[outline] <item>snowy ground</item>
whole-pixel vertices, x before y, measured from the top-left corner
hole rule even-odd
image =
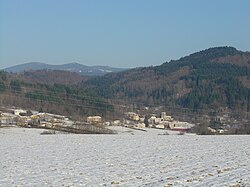
[[[150,129],[146,132],[127,129],[118,129],[119,133],[115,135],[83,135],[69,134],[39,135],[44,130],[34,129],[12,128],[0,128],[0,186],[114,186],[227,186],[239,184],[238,186],[250,186],[250,136],[207,136],[185,135],[157,135],[164,131]]]

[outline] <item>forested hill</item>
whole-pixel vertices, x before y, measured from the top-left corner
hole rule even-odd
[[[112,99],[118,99],[145,105],[162,106],[171,106],[175,107],[188,108],[194,111],[210,109],[229,109],[233,111],[242,111],[249,112],[250,108],[250,53],[239,51],[232,47],[215,47],[191,54],[191,55],[167,62],[159,66],[151,67],[138,68],[119,73],[109,74],[100,78],[94,78],[83,82],[83,85],[92,89],[100,96]]]
[[[89,115],[99,115],[106,117],[109,113],[113,113],[113,106],[90,90],[85,89],[80,87],[75,84],[78,81],[85,79],[85,78],[71,72],[57,71],[41,71],[27,72],[20,74],[13,74],[0,71],[0,107],[20,107],[25,109],[36,110],[42,112],[47,112],[69,116],[73,119],[77,120],[86,118]]]

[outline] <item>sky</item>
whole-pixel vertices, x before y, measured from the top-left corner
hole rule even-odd
[[[0,0],[0,69],[20,64],[31,62],[41,62],[51,64],[62,64],[76,62],[86,65],[106,65],[114,67],[130,68],[146,66],[152,66],[159,65],[174,58],[174,60],[192,53],[212,47],[221,46],[232,46],[243,51],[250,51],[250,0],[147,0],[33,0]]]

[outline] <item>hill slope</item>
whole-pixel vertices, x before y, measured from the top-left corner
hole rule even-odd
[[[60,114],[72,117],[74,119],[82,119],[89,115],[100,115],[104,117],[113,111],[113,106],[109,104],[106,100],[99,97],[92,91],[80,87],[75,84],[73,84],[74,80],[78,80],[80,75],[69,75],[74,73],[69,72],[53,71],[47,73],[49,74],[44,74],[44,72],[35,72],[35,74],[41,73],[41,75],[38,75],[38,79],[32,74],[28,76],[20,74],[12,74],[5,72],[0,72],[0,107],[5,106],[10,106],[21,107],[25,109],[35,110]],[[68,76],[67,79],[61,79],[62,76]],[[45,79],[41,79],[42,75],[46,75]],[[71,80],[68,78],[71,77]]]
[[[83,85],[95,90],[100,96],[112,99],[117,99],[134,103],[139,105],[164,106],[179,108],[188,108],[194,111],[199,111],[224,110],[228,109],[237,112],[241,111],[250,112],[250,90],[249,86],[250,78],[250,53],[239,51],[232,47],[217,47],[201,51],[179,59],[164,63],[160,66],[140,68],[130,70],[123,72],[110,74],[100,78],[94,78],[83,82]]]
[[[58,70],[29,70],[31,71],[27,71],[20,73],[12,73],[11,76],[14,80],[15,79],[28,83],[37,83],[53,85],[54,84],[74,85],[75,85],[84,80],[88,79],[90,77],[80,75],[80,74],[74,72]]]
[[[50,65],[45,63],[35,62],[30,62],[32,63],[28,63],[14,66],[13,67],[5,68],[4,71],[9,72],[17,73],[20,72],[32,70],[46,70],[44,69],[53,70],[58,70],[74,72],[78,73],[82,75],[89,76],[101,76],[108,73],[113,72],[117,72],[125,70],[121,68],[115,68],[107,66],[88,66],[77,63],[71,63],[60,65]]]

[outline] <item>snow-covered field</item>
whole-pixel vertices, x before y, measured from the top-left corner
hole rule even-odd
[[[208,136],[186,135],[157,135],[163,132],[158,130],[150,129],[146,132],[127,129],[119,131],[117,135],[85,135],[67,134],[39,135],[44,130],[34,129],[12,128],[0,128],[0,186],[114,186],[233,186],[250,186],[250,136]]]

